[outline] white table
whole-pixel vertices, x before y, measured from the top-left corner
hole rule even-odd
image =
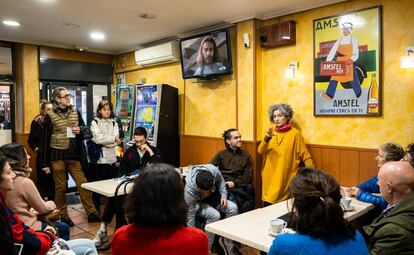
[[[262,251],[268,252],[274,238],[274,237],[268,234],[270,225],[269,224],[270,220],[280,217],[290,211],[288,207],[291,207],[291,200],[281,202],[267,207],[261,208],[212,223],[206,225],[205,230],[233,240]],[[374,205],[366,203],[353,199],[350,205],[355,207],[355,209],[349,212],[345,212],[344,216],[347,220],[352,221],[375,207]]]
[[[82,188],[98,193],[107,197],[114,197],[116,188],[119,184],[115,179],[109,179],[105,180],[85,183],[84,182],[81,186]],[[130,193],[132,190],[133,185],[132,180],[131,182],[123,185],[119,188],[118,195],[125,195],[124,188],[126,184],[126,193]],[[176,168],[176,169],[180,174],[183,178],[187,175],[188,171],[188,167],[179,167],[181,168]]]

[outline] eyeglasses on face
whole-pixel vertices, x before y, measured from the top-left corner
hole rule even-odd
[[[59,96],[59,98],[71,98],[72,97],[71,94],[67,94],[63,96]]]

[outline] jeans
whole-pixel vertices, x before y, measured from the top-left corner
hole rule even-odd
[[[98,255],[97,251],[93,242],[89,239],[85,239],[81,238],[83,239],[75,239],[67,241],[67,243],[71,251],[72,250],[77,255]]]
[[[57,228],[59,237],[67,241],[70,239],[70,231],[69,227],[66,223],[59,221],[54,221],[53,223],[56,228]],[[48,225],[42,222],[41,230],[43,231],[46,227]]]
[[[357,73],[357,72],[354,66],[354,77],[352,81],[350,82],[356,96],[358,98],[360,97],[362,92]],[[333,98],[335,94],[337,87],[338,81],[334,80],[330,80],[326,93],[329,97]]]
[[[90,214],[96,212],[95,206],[93,205],[91,193],[81,187],[82,184],[87,182],[82,169],[81,162],[76,160],[56,160],[51,162],[54,180],[55,182],[55,201],[57,207],[61,212],[62,217],[68,217],[66,196],[67,178],[67,171],[70,173],[77,186],[82,204],[87,214]]]
[[[219,204],[214,208],[210,205],[206,203],[197,203],[196,206],[196,215],[201,218],[206,219],[206,224],[208,224],[214,222],[219,221],[221,217],[220,212],[225,214],[225,218],[227,218],[238,214],[238,209],[236,204],[229,200],[227,200],[227,205],[226,209],[221,208],[220,204]],[[213,245],[215,234],[214,234],[210,232],[206,231],[206,234],[208,238],[209,245],[209,249],[210,251]]]

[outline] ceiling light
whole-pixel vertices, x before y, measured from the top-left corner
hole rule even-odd
[[[76,45],[74,45],[74,49],[80,51],[85,51],[89,48],[88,47]]]
[[[139,16],[140,18],[145,19],[155,19],[156,16],[154,14],[146,13],[140,13]]]
[[[105,39],[105,35],[103,33],[99,32],[92,32],[90,35],[90,37],[94,40],[103,40]]]
[[[5,25],[10,26],[17,27],[21,25],[19,22],[12,20],[4,20],[1,22]]]

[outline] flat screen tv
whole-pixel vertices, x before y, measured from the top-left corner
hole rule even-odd
[[[194,78],[213,79],[220,75],[231,74],[232,72],[231,57],[231,53],[229,32],[228,28],[220,30],[180,39],[182,74],[184,79]]]

